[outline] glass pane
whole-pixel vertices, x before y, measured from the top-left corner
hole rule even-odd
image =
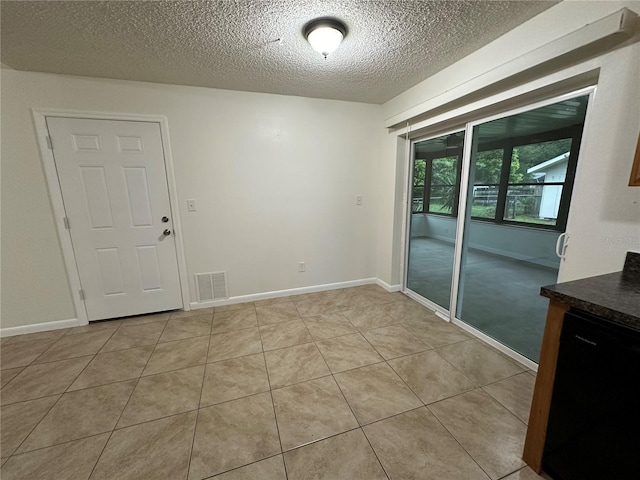
[[[477,218],[495,219],[496,209],[498,198],[499,185],[474,185],[472,189],[471,216]]]
[[[561,198],[568,167],[571,144],[571,138],[552,141],[523,145],[513,148],[510,179],[503,220],[541,225],[555,226],[559,215]]]
[[[426,161],[419,159],[414,159],[413,178],[412,210],[413,213],[419,213],[424,211],[424,205],[423,207],[424,197],[425,173],[426,165]]]
[[[410,225],[409,254],[407,273],[407,287],[427,299],[448,310],[450,301],[456,229],[457,200],[459,192],[458,171],[461,160],[464,132],[443,136],[414,143],[413,186],[411,203],[413,212]],[[423,204],[425,193],[429,203],[426,209]]]
[[[475,170],[474,185],[499,184],[501,175],[503,160],[503,149],[493,149],[495,150],[485,151],[478,153],[475,159]]]
[[[472,192],[471,216],[476,218],[495,219],[498,199],[499,186],[503,162],[503,149],[493,149],[480,152],[474,157],[474,172]]]
[[[456,314],[458,318],[534,361],[538,360],[548,301],[539,295],[541,285],[556,283],[560,261],[555,252],[555,245],[561,230],[529,227],[535,224],[554,226],[561,215],[560,200],[565,179],[574,177],[568,168],[571,149],[578,149],[588,98],[584,96],[481,124],[474,128],[474,149],[471,153],[470,179],[462,245],[462,256]],[[509,165],[503,165],[503,157],[510,161]],[[530,223],[528,227],[516,222]],[[479,220],[495,218],[494,221]]]
[[[505,212],[503,218],[505,220],[543,225],[555,226],[556,222],[562,186],[524,185],[516,185],[510,184],[507,192]],[[541,212],[542,200],[544,197],[547,202],[552,197],[558,201],[555,205],[555,212],[552,217],[546,217],[540,216],[545,212]],[[552,192],[548,189],[556,189],[556,192]]]
[[[511,183],[540,183],[540,178],[544,176],[544,168],[542,172],[537,168],[548,161],[564,155],[571,151],[571,138],[565,138],[565,139],[515,146],[513,150],[512,159],[512,165],[511,169],[514,175],[510,180]],[[542,181],[552,181],[548,179]]]
[[[453,213],[454,206],[457,201],[457,195],[458,187],[456,184],[457,179],[458,157],[447,157],[445,158],[438,158],[431,161],[430,191],[429,212],[434,213],[449,214]]]

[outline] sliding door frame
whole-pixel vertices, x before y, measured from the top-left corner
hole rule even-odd
[[[444,131],[435,131],[411,139],[409,131],[406,137],[411,144],[408,150],[408,176],[405,186],[407,192],[405,207],[406,211],[405,222],[403,262],[403,280],[402,291],[415,300],[436,312],[436,314],[445,320],[459,326],[504,353],[537,371],[537,364],[457,317],[458,297],[460,286],[460,275],[462,266],[463,244],[466,224],[467,204],[469,189],[469,175],[471,171],[471,156],[474,139],[473,131],[476,126],[493,121],[582,96],[588,95],[589,99],[583,127],[583,132],[588,120],[597,89],[595,84],[548,98],[467,122],[457,128]],[[458,132],[465,131],[463,152],[461,166],[460,189],[458,197],[458,214],[456,220],[456,230],[450,302],[448,310],[423,297],[408,288],[409,256],[412,214],[413,176],[415,157],[415,143]],[[583,140],[577,153],[579,159],[584,146]],[[559,275],[564,263],[561,258],[559,270]],[[566,233],[569,223],[563,227]]]
[[[404,239],[403,266],[403,278],[402,291],[408,296],[434,311],[440,317],[448,322],[451,321],[450,310],[439,305],[409,288],[408,283],[411,231],[413,215],[412,209],[413,193],[413,178],[415,162],[415,145],[418,143],[440,137],[462,132],[466,132],[464,124],[456,128],[438,132],[434,134],[425,135],[414,138],[410,138],[410,148],[408,148],[408,176],[406,184],[407,197]],[[456,232],[458,232],[460,213],[458,209],[456,220]],[[459,167],[459,171],[462,171],[462,162]],[[427,178],[425,174],[425,191]],[[458,195],[458,202],[460,199],[461,191]],[[454,254],[454,269],[455,267],[455,252]],[[423,209],[428,207],[423,204]],[[423,211],[424,216],[428,214]],[[454,246],[458,243],[455,240]],[[453,289],[450,294],[453,295]]]

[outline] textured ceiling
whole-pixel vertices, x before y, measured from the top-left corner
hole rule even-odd
[[[1,62],[13,69],[284,94],[374,103],[382,103],[465,56],[556,3],[549,1],[468,1],[260,0],[236,1],[1,1]],[[326,60],[311,48],[300,32],[306,22],[320,16],[334,16],[344,21],[349,31],[341,47]]]

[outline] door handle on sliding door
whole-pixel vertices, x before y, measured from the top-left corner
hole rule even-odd
[[[565,232],[560,234],[557,240],[556,245],[556,255],[563,260],[566,259],[566,249],[569,242],[569,235]]]

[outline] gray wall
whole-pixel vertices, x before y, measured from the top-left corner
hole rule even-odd
[[[526,227],[507,226],[472,220],[467,232],[471,248],[519,260],[525,260],[540,265],[559,269],[559,259],[555,254],[555,245],[560,232]],[[427,237],[454,243],[456,228],[456,219],[452,218],[425,214],[425,215],[412,215],[411,232],[411,237]]]

